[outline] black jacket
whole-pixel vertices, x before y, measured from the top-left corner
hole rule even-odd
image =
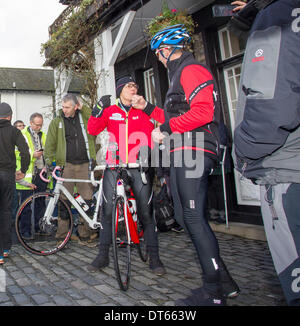
[[[27,144],[20,130],[19,130],[11,125],[10,121],[4,119],[0,119],[0,171],[16,172],[16,168],[15,147],[17,147],[20,152],[21,160],[21,171],[25,174],[28,168],[30,162],[30,158],[29,149]]]
[[[82,164],[90,161],[89,160],[87,154],[87,150],[85,140],[84,142],[84,137],[82,133],[82,129],[79,117],[77,110],[73,118],[66,118],[62,111],[62,117],[64,118],[65,132],[67,150],[66,151],[66,161],[73,164]]]

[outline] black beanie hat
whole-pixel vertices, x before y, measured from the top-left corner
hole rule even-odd
[[[127,83],[131,82],[135,82],[131,76],[126,76],[121,78],[117,81],[116,86],[116,97],[119,98],[123,88]]]
[[[5,118],[9,116],[12,116],[12,112],[13,113],[11,108],[10,105],[4,102],[0,103],[0,116],[1,118]]]

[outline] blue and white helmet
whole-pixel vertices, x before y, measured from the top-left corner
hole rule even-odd
[[[167,46],[179,48],[182,48],[184,44],[185,43],[190,41],[190,36],[187,32],[186,29],[183,24],[176,24],[178,25],[168,26],[168,27],[161,30],[152,38],[151,43],[151,50],[155,50],[163,46]]]

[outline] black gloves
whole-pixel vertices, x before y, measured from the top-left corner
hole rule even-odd
[[[92,111],[92,116],[98,118],[101,114],[102,110],[110,106],[111,105],[111,101],[110,99],[111,95],[105,95],[101,97],[99,101],[94,107]]]
[[[184,114],[185,113],[190,109],[190,107],[186,100],[184,95],[180,94],[170,94],[168,97],[168,99],[165,106],[167,111],[167,112]]]

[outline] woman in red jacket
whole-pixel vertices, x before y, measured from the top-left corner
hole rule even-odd
[[[132,97],[137,94],[138,87],[131,77],[124,77],[117,81],[116,90],[118,99],[116,105],[110,105],[110,96],[104,96],[95,107],[88,122],[88,132],[92,135],[97,135],[106,128],[109,135],[109,143],[106,156],[107,164],[130,163],[136,162],[140,148],[145,146],[152,147],[151,138],[151,133],[154,127],[152,120],[147,114],[140,110],[135,109],[131,107]],[[144,235],[149,255],[149,267],[158,275],[163,275],[165,271],[164,267],[159,257],[158,240],[153,217],[153,205],[152,200],[153,194],[152,185],[151,168],[146,172],[147,184],[143,184],[140,173],[137,169],[130,169],[130,173],[132,177],[132,189],[136,199],[138,216],[140,217],[144,230]],[[109,247],[111,243],[111,226],[113,187],[116,181],[116,171],[112,169],[107,168],[104,173],[103,186],[103,229],[100,230],[100,237],[99,253],[92,263],[88,267],[88,271],[95,271],[109,265]]]

